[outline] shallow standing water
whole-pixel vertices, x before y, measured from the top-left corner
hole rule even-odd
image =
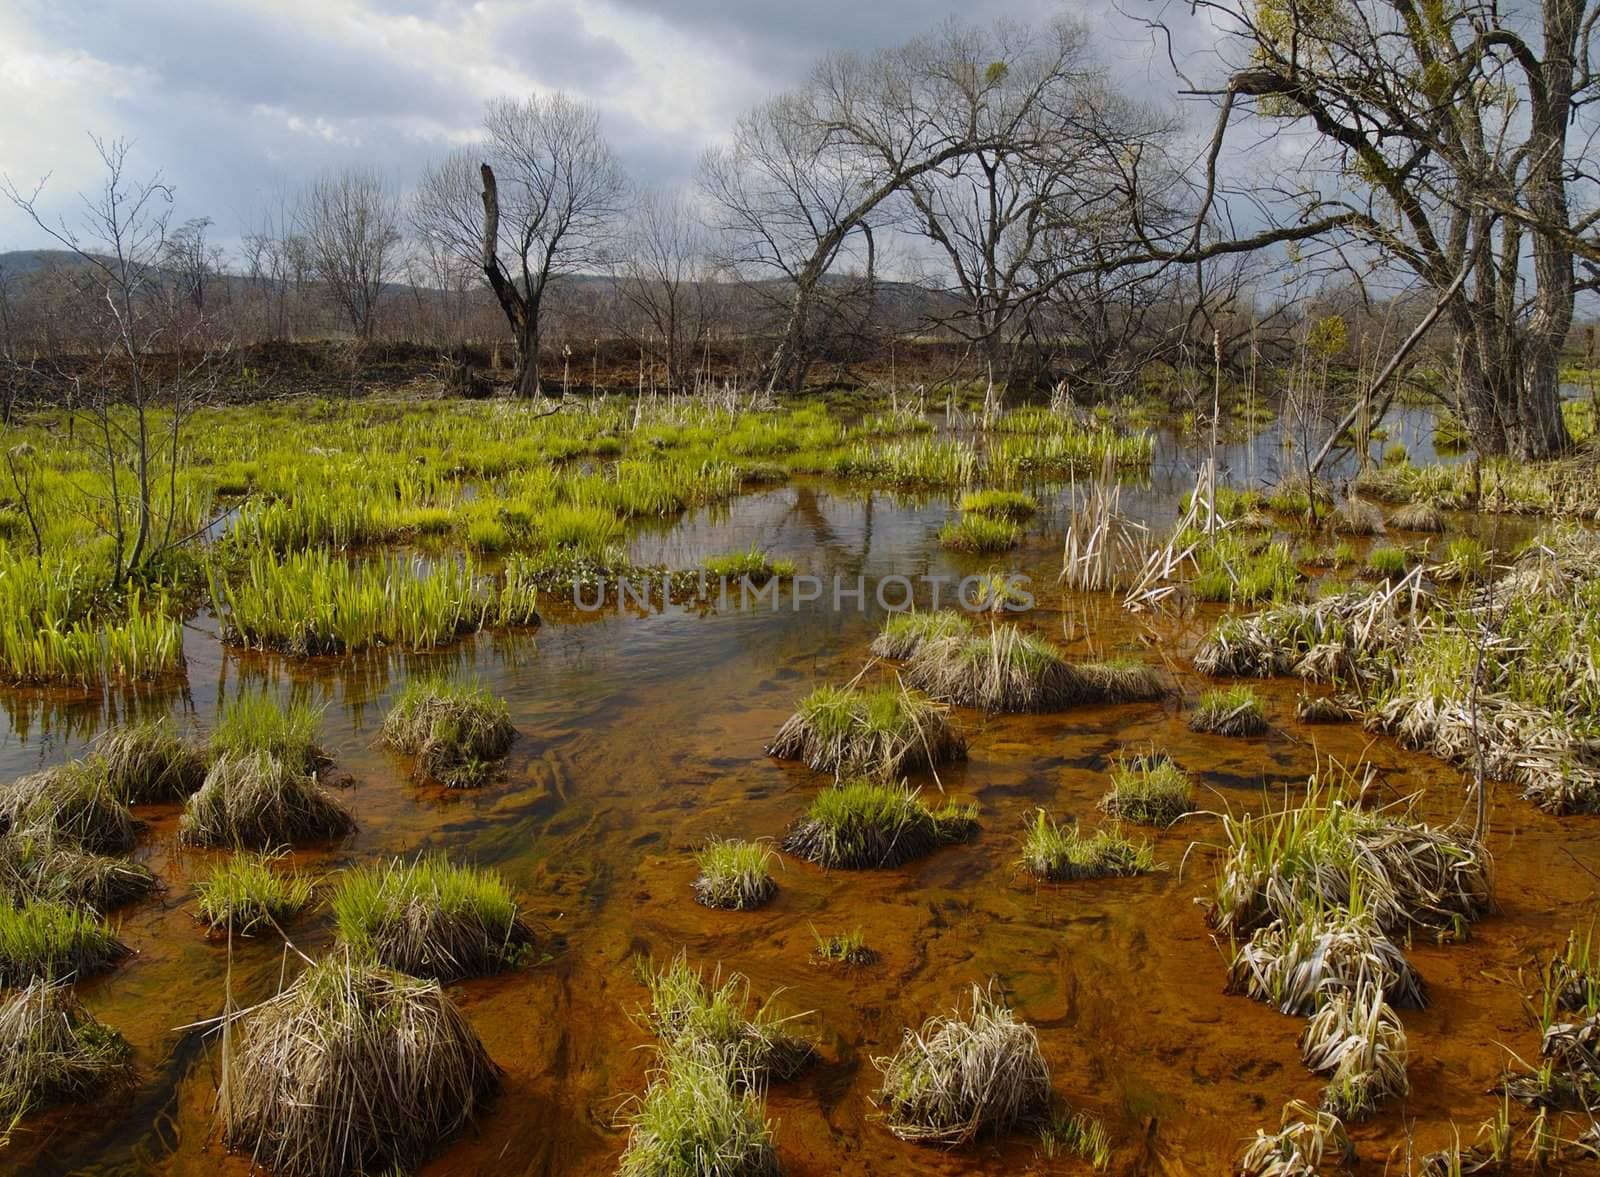
[[[203,734],[220,698],[260,681],[326,704],[324,735],[361,827],[346,843],[296,858],[318,874],[378,856],[435,848],[503,871],[549,939],[549,959],[525,971],[450,986],[506,1074],[505,1088],[477,1128],[430,1164],[427,1173],[601,1174],[613,1172],[626,1137],[616,1121],[646,1081],[651,1037],[630,1018],[644,998],[633,960],[685,950],[692,963],[742,972],[794,1013],[821,1047],[822,1063],[767,1096],[787,1174],[1087,1172],[1079,1160],[1042,1160],[1025,1137],[949,1152],[899,1142],[874,1119],[875,1057],[893,1052],[903,1029],[954,1006],[971,983],[996,982],[1039,1033],[1059,1097],[1103,1117],[1118,1148],[1113,1172],[1221,1174],[1257,1127],[1274,1128],[1286,1099],[1317,1100],[1323,1084],[1298,1061],[1302,1022],[1222,991],[1227,959],[1193,901],[1208,891],[1217,820],[1196,816],[1155,837],[1162,871],[1141,878],[1039,886],[1015,869],[1021,826],[1037,807],[1093,826],[1113,756],[1154,744],[1194,774],[1208,809],[1253,808],[1301,787],[1319,753],[1373,760],[1391,797],[1423,790],[1430,819],[1454,818],[1465,796],[1459,773],[1349,726],[1306,728],[1292,718],[1298,682],[1263,683],[1273,732],[1257,741],[1194,735],[1184,724],[1182,699],[1015,718],[956,713],[971,742],[970,759],[918,784],[980,805],[980,836],[897,870],[829,873],[785,857],[776,901],[755,913],[711,912],[691,902],[692,852],[712,836],[776,837],[828,780],[761,751],[801,694],[857,675],[883,614],[869,601],[721,610],[700,606],[585,614],[552,602],[537,633],[484,635],[432,656],[294,660],[224,651],[207,616],[189,625],[187,687],[109,706],[55,691],[7,694],[0,772],[8,776],[72,756],[100,725],[129,711],[164,710]],[[120,912],[122,935],[138,954],[115,972],[79,986],[91,1009],[136,1044],[142,1085],[114,1106],[56,1111],[30,1121],[0,1163],[22,1172],[246,1173],[210,1136],[215,1057],[197,1031],[174,1029],[219,1013],[228,983],[236,1003],[269,995],[286,964],[282,945],[264,939],[234,946],[205,941],[193,923],[191,879],[219,857],[175,846],[176,807],[150,807],[138,855],[167,883],[163,895]],[[1366,1173],[1407,1171],[1407,1158],[1448,1144],[1454,1119],[1466,1141],[1499,1104],[1488,1092],[1512,1050],[1531,1058],[1538,1044],[1520,1003],[1535,986],[1530,967],[1593,916],[1600,821],[1547,818],[1500,788],[1490,833],[1502,910],[1458,946],[1413,945],[1410,956],[1431,987],[1432,1007],[1407,1014],[1412,1093],[1353,1130]],[[1175,619],[1125,614],[1111,597],[1062,594],[1055,586],[1065,495],[1048,503],[1021,551],[993,560],[950,557],[933,536],[954,510],[943,496],[922,502],[798,481],[636,536],[634,556],[684,567],[711,553],[759,545],[822,578],[951,575],[997,567],[1030,573],[1038,607],[1020,621],[1080,656],[1134,655],[1167,667],[1183,696],[1202,689],[1186,660],[1216,611]],[[376,746],[387,702],[409,674],[432,666],[476,675],[509,702],[520,737],[498,783],[458,794],[411,783],[408,763]],[[1192,476],[1180,455],[1148,488],[1124,490],[1123,509],[1162,526]],[[880,963],[845,971],[810,964],[813,927],[824,934],[862,928]],[[315,911],[289,927],[297,946],[313,955],[329,944],[326,915]]]

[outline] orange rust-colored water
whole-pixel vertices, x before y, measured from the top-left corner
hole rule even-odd
[[[582,614],[553,604],[538,634],[478,638],[430,657],[294,661],[225,652],[202,616],[191,625],[187,689],[142,701],[204,731],[219,695],[258,679],[327,704],[324,735],[361,826],[345,844],[296,854],[301,866],[328,875],[354,862],[433,847],[501,870],[549,936],[549,959],[524,971],[450,986],[505,1073],[504,1089],[471,1134],[448,1145],[427,1173],[600,1174],[613,1172],[626,1139],[618,1118],[646,1083],[650,1037],[630,1017],[644,997],[632,963],[641,953],[741,971],[796,1014],[821,1047],[822,1063],[767,1095],[784,1172],[796,1177],[842,1174],[1088,1172],[1080,1160],[1043,1160],[1026,1138],[946,1152],[896,1141],[874,1117],[875,1057],[893,1051],[904,1028],[954,1006],[970,984],[995,980],[1038,1033],[1060,1098],[1103,1117],[1117,1146],[1113,1172],[1223,1174],[1257,1127],[1275,1127],[1285,1100],[1317,1101],[1322,1083],[1301,1066],[1296,1044],[1303,1022],[1223,991],[1227,947],[1214,944],[1194,900],[1209,890],[1218,821],[1196,816],[1155,837],[1162,870],[1144,877],[1041,887],[1016,871],[1020,827],[1037,807],[1094,825],[1110,761],[1121,749],[1162,748],[1196,776],[1210,808],[1252,809],[1302,786],[1319,753],[1373,760],[1393,796],[1422,791],[1430,818],[1454,818],[1465,794],[1459,773],[1349,726],[1306,728],[1292,718],[1297,682],[1263,683],[1273,730],[1259,741],[1194,735],[1183,722],[1184,699],[1021,717],[956,716],[972,742],[969,760],[919,784],[980,805],[980,836],[897,870],[829,873],[785,857],[776,901],[753,913],[712,912],[691,902],[692,852],[713,835],[777,836],[827,781],[799,766],[765,758],[761,747],[807,689],[857,674],[882,614],[783,601],[781,608]],[[1512,1050],[1531,1058],[1537,1038],[1521,1008],[1533,965],[1593,915],[1600,822],[1548,818],[1500,788],[1490,814],[1501,909],[1461,944],[1411,946],[1434,1003],[1407,1015],[1412,1093],[1353,1130],[1365,1173],[1406,1172],[1406,1159],[1449,1143],[1453,1121],[1467,1139],[1499,1106],[1489,1091]],[[27,1172],[246,1173],[248,1161],[224,1155],[211,1131],[216,1049],[186,1025],[218,1014],[230,972],[226,947],[202,938],[192,919],[192,878],[217,857],[175,846],[176,807],[154,807],[138,853],[167,884],[161,896],[119,912],[122,936],[138,953],[117,971],[79,986],[92,1009],[136,1045],[141,1085],[116,1103],[52,1112],[28,1122],[0,1163]],[[951,573],[990,565],[947,557],[932,538],[952,508],[796,485],[749,497],[635,540],[636,556],[686,566],[708,553],[760,544],[819,576]],[[501,780],[479,791],[452,793],[411,783],[408,763],[376,746],[386,702],[409,672],[440,664],[475,674],[508,700],[520,735]],[[1181,619],[1130,616],[1111,599],[1058,592],[1060,503],[1029,529],[1028,546],[993,563],[1033,574],[1039,607],[1021,621],[1080,655],[1132,654],[1167,666],[1184,697],[1201,689],[1186,660],[1214,612]],[[106,715],[101,705],[34,695],[7,700],[14,730],[0,747],[0,772],[13,773],[71,756]],[[281,944],[261,940],[235,946],[230,979],[236,1003],[270,994],[286,964]],[[811,964],[812,928],[827,933],[860,928],[881,961],[852,971]],[[314,955],[331,941],[325,911],[290,925],[297,946]],[[1124,508],[1171,513],[1171,488],[1125,495]]]

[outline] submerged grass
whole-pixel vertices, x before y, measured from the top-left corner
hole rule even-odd
[[[476,787],[486,782],[493,770],[493,763],[507,753],[517,733],[510,722],[508,705],[483,686],[450,681],[440,676],[409,681],[383,723],[383,739],[391,748],[416,757],[415,773],[453,788]]]
[[[530,954],[534,940],[504,882],[494,872],[451,864],[441,856],[430,856],[408,864],[397,859],[381,865],[359,867],[345,873],[329,902],[341,941],[353,954],[409,974],[446,981],[496,972],[522,964]]]
[[[1112,817],[1133,822],[1164,827],[1170,826],[1193,808],[1191,782],[1188,774],[1165,755],[1151,752],[1130,758],[1120,759],[1113,767],[1111,773],[1112,790],[1101,800],[1101,808]]]
[[[200,846],[228,846],[261,849],[339,838],[355,828],[351,812],[318,784],[315,777],[264,751],[254,754],[221,756],[214,761],[201,789],[191,796],[178,823],[179,841]]]
[[[857,780],[822,790],[813,801],[805,817],[788,831],[782,842],[785,851],[828,868],[856,869],[893,867],[929,853],[942,846],[967,840],[976,830],[976,806],[960,806],[952,801],[935,812],[922,802],[917,792],[900,785]]]
[[[259,929],[286,922],[301,911],[311,899],[312,881],[296,871],[278,869],[275,865],[285,854],[236,852],[232,857],[195,884],[199,920],[212,932],[248,936]]]
[[[782,726],[766,752],[782,759],[799,759],[815,770],[841,775],[858,773],[888,778],[966,757],[966,740],[950,725],[946,709],[921,693],[893,684],[870,688],[823,686],[802,700],[798,710]]]
[[[1119,826],[1111,825],[1085,835],[1076,823],[1069,828],[1060,826],[1041,809],[1027,825],[1023,840],[1022,866],[1037,879],[1053,882],[1136,875],[1154,870],[1154,850],[1148,842],[1135,842],[1124,835]]]
[[[223,1074],[216,1103],[225,1147],[250,1156],[255,1163],[289,1177],[414,1170],[446,1140],[469,1125],[499,1084],[499,1073],[473,1028],[435,982],[421,981],[338,954],[310,966],[274,997],[234,1015],[224,1029]]]
[[[776,892],[777,886],[770,873],[770,865],[775,856],[767,846],[759,842],[729,839],[712,842],[694,858],[700,873],[692,885],[696,900],[704,906],[721,909],[746,910],[758,907],[770,900]]]
[[[1052,1098],[1049,1072],[1032,1027],[1020,1021],[994,993],[973,985],[967,1011],[932,1017],[918,1031],[907,1030],[895,1055],[872,1060],[884,1076],[878,1100],[890,1131],[900,1139],[951,1146],[968,1143],[984,1133],[998,1133],[1045,1118]]]
[[[101,1024],[76,998],[68,981],[33,980],[23,988],[0,999],[0,1121],[12,1124],[29,1112],[58,1103],[87,1101],[133,1083],[132,1049],[120,1033]],[[8,1134],[0,1130],[0,1143]]]

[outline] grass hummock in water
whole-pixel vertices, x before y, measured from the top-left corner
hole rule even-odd
[[[1373,915],[1382,929],[1398,934],[1422,927],[1438,938],[1464,936],[1468,926],[1493,908],[1492,864],[1484,847],[1465,830],[1433,826],[1414,820],[1406,809],[1369,812],[1350,801],[1364,778],[1329,760],[1320,766],[1303,803],[1254,816],[1223,817],[1228,849],[1217,883],[1215,906],[1209,914],[1214,927],[1236,937],[1275,920],[1298,920],[1305,907],[1348,907],[1357,902]]]
[[[1021,538],[1021,528],[1006,519],[973,513],[946,524],[938,534],[939,543],[946,549],[969,554],[997,553],[1017,546]]]
[[[1003,624],[984,636],[943,638],[919,643],[905,671],[909,681],[938,701],[977,708],[992,713],[1043,712],[1057,710],[1090,697],[1090,688],[1078,667],[1066,661],[1053,644]]]
[[[1190,777],[1166,755],[1152,752],[1116,762],[1111,771],[1112,790],[1101,800],[1101,807],[1108,814],[1118,819],[1163,827],[1170,826],[1193,808]]]
[[[94,742],[94,751],[104,766],[107,780],[114,793],[127,804],[143,804],[183,800],[201,786],[206,772],[204,752],[180,738],[169,720],[163,719],[156,722],[112,727],[101,733]]]
[[[793,577],[798,568],[793,560],[771,557],[759,548],[753,547],[748,550],[709,556],[703,562],[702,566],[710,577],[729,580],[747,580],[754,584],[760,584],[774,578]]]
[[[1405,575],[1410,565],[1410,557],[1404,548],[1391,545],[1376,546],[1369,551],[1364,568],[1365,574],[1373,578],[1389,580],[1397,579]]]
[[[1438,507],[1428,500],[1416,500],[1401,507],[1390,516],[1389,523],[1397,530],[1417,532],[1436,533],[1445,531],[1445,519]]]
[[[436,982],[419,980],[338,953],[310,966],[275,996],[235,1015],[225,1026],[224,1071],[216,1103],[225,1147],[276,1173],[300,1175],[413,1171],[453,1135],[471,1125],[481,1107],[499,1086],[499,1073],[474,1029]]]
[[[929,853],[942,846],[967,840],[976,831],[976,806],[958,806],[952,801],[936,812],[923,803],[917,792],[900,785],[857,780],[820,791],[803,818],[783,837],[783,850],[828,868],[855,869],[893,867]]]
[[[253,754],[220,756],[213,764],[201,789],[190,798],[178,823],[179,842],[202,846],[228,846],[261,849],[339,838],[355,828],[352,814],[316,782],[316,778],[266,751]]]
[[[690,966],[681,951],[666,968],[656,970],[641,962],[642,979],[649,989],[649,1006],[642,1016],[668,1053],[690,1053],[716,1059],[721,1069],[737,1078],[742,1085],[754,1086],[768,1079],[786,1080],[795,1076],[813,1060],[815,1047],[785,1028],[790,1019],[778,1017],[770,1001],[751,1012],[750,981],[736,972],[723,979],[719,970],[708,979],[701,971]]]
[[[720,1060],[690,1051],[666,1049],[647,1089],[625,1116],[629,1137],[618,1166],[619,1177],[778,1177],[780,1166],[760,1096],[748,1086],[741,1086]]]
[[[1071,827],[1061,827],[1040,808],[1027,826],[1023,840],[1022,866],[1036,878],[1050,882],[1136,875],[1154,870],[1154,850],[1148,842],[1135,842],[1124,835],[1117,825],[1103,827],[1086,836],[1075,822]]]
[[[1324,1099],[1324,1107],[1346,1121],[1365,1118],[1385,1099],[1410,1093],[1406,1073],[1407,1041],[1403,1026],[1381,989],[1365,984],[1354,992],[1335,991],[1311,1017],[1301,1039],[1302,1058],[1311,1073],[1330,1076]]]
[[[122,854],[132,849],[136,839],[136,824],[128,809],[110,786],[104,762],[93,757],[20,777],[0,791],[0,820],[7,831],[51,839],[96,854]]]
[[[893,684],[870,688],[825,686],[817,689],[800,702],[799,709],[783,725],[767,749],[769,755],[787,759],[800,759],[815,770],[839,774],[859,773],[890,778],[907,771],[931,767],[966,756],[966,740],[950,726],[946,709],[920,693]]]
[[[1170,692],[1158,668],[1134,658],[1118,658],[1110,661],[1072,664],[1074,671],[1081,677],[1083,701],[1109,704],[1154,701],[1164,697]]]
[[[29,1112],[58,1103],[87,1101],[132,1083],[131,1047],[120,1033],[101,1024],[78,1001],[69,982],[37,979],[0,1000],[0,1123],[14,1123]],[[6,1139],[6,1131],[0,1128],[0,1143]]]
[[[441,856],[429,856],[408,864],[397,859],[385,864],[359,867],[345,873],[329,903],[341,941],[353,952],[408,974],[447,981],[497,972],[520,965],[530,953],[535,937],[520,917],[510,891],[495,872],[451,864]]]
[[[860,929],[825,936],[813,927],[812,932],[815,943],[811,958],[820,963],[829,963],[853,966],[865,966],[876,962],[879,956],[878,952],[866,944],[864,932]]]
[[[416,773],[452,788],[482,786],[493,771],[493,763],[507,753],[517,734],[509,719],[509,706],[482,686],[453,682],[437,676],[409,681],[383,724],[383,739],[391,748],[416,757]]]
[[[758,842],[730,839],[714,841],[695,857],[699,873],[692,886],[697,901],[707,907],[732,910],[746,910],[761,906],[776,894],[777,886],[770,873],[770,864],[775,856],[767,846]]]
[[[214,760],[267,754],[302,772],[309,772],[326,763],[328,759],[318,744],[322,712],[299,699],[282,706],[264,691],[245,693],[222,705],[210,739],[210,750]]]
[[[1011,1010],[992,993],[973,985],[968,1011],[930,1018],[918,1031],[907,1030],[895,1055],[873,1061],[884,1076],[878,1099],[890,1131],[901,1139],[952,1146],[969,1142],[984,1133],[999,1133],[1046,1117],[1052,1096],[1049,1072],[1032,1027],[1015,1019]]]
[[[1269,1134],[1260,1129],[1233,1169],[1235,1177],[1309,1177],[1347,1167],[1355,1160],[1355,1150],[1338,1116],[1329,1111],[1314,1109],[1299,1101],[1292,1101],[1283,1108],[1282,1126],[1277,1133]]]
[[[892,614],[885,622],[879,634],[870,647],[871,653],[879,657],[895,659],[911,658],[923,643],[969,636],[973,631],[969,620],[958,613],[946,610],[931,612],[904,612]]]
[[[147,867],[127,859],[85,851],[76,841],[45,828],[11,832],[0,838],[0,889],[16,900],[26,898],[42,899],[87,906],[103,913],[147,895],[158,888],[159,882]]]
[[[23,986],[36,979],[55,980],[71,976],[86,977],[108,970],[129,954],[129,950],[94,913],[59,902],[28,899],[19,906],[0,904],[0,986]]]
[[[1320,909],[1308,907],[1294,919],[1277,921],[1257,930],[1238,951],[1230,968],[1227,992],[1240,993],[1271,1005],[1288,1014],[1311,1015],[1336,992],[1356,993],[1369,984],[1382,990],[1389,1002],[1397,1008],[1421,1008],[1427,1004],[1425,987],[1398,946],[1385,935],[1370,913],[1342,908]]]
[[[964,514],[989,516],[1014,522],[1020,522],[1029,518],[1038,510],[1038,504],[1034,496],[1025,492],[999,489],[983,489],[964,493],[959,502],[959,508]]]
[[[297,872],[277,869],[273,863],[284,857],[283,853],[251,853],[240,851],[195,884],[198,906],[197,918],[213,932],[249,935],[260,929],[284,923],[300,912],[311,899],[312,880]]]
[[[1261,700],[1254,690],[1244,684],[1228,688],[1208,690],[1200,698],[1189,718],[1190,729],[1200,732],[1239,737],[1260,735],[1268,729]]]

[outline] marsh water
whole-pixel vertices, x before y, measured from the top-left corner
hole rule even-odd
[[[883,614],[871,599],[719,608],[713,603],[586,613],[550,599],[539,630],[478,636],[434,654],[294,660],[225,650],[205,613],[186,628],[187,685],[95,700],[60,691],[6,693],[0,772],[11,776],[73,756],[100,726],[124,715],[163,711],[203,735],[221,699],[258,682],[324,704],[324,741],[360,826],[346,842],[295,854],[301,867],[328,877],[349,864],[432,849],[501,870],[541,930],[544,959],[526,970],[449,986],[505,1072],[504,1088],[476,1127],[433,1160],[427,1173],[601,1174],[614,1172],[627,1135],[618,1122],[647,1081],[651,1038],[634,1017],[644,997],[634,962],[684,951],[692,963],[744,973],[820,1044],[821,1063],[766,1096],[786,1174],[1088,1172],[1081,1160],[1041,1158],[1036,1140],[1019,1135],[952,1152],[899,1142],[875,1119],[876,1057],[892,1053],[904,1029],[955,1006],[971,985],[994,982],[1038,1033],[1059,1099],[1102,1117],[1117,1147],[1113,1172],[1222,1174],[1257,1127],[1275,1128],[1287,1099],[1318,1100],[1322,1085],[1298,1060],[1301,1021],[1223,991],[1229,949],[1213,941],[1195,900],[1210,891],[1219,821],[1196,815],[1155,836],[1161,870],[1143,877],[1041,886],[1017,870],[1020,829],[1036,808],[1093,826],[1116,754],[1155,746],[1193,773],[1207,810],[1256,809],[1296,794],[1321,755],[1373,761],[1387,797],[1422,792],[1425,815],[1447,822],[1465,801],[1460,773],[1350,725],[1308,728],[1294,720],[1297,681],[1263,683],[1271,732],[1241,741],[1189,732],[1183,708],[1203,686],[1187,660],[1219,609],[1168,616],[1128,614],[1112,596],[1062,592],[1055,583],[1072,489],[1054,488],[1021,549],[997,559],[952,557],[934,538],[955,507],[947,496],[919,500],[801,479],[633,536],[635,558],[685,568],[712,553],[760,546],[824,580],[960,574],[998,567],[1030,574],[1037,607],[1016,620],[1079,656],[1130,655],[1166,667],[1177,692],[1168,700],[1024,717],[957,712],[970,758],[916,784],[980,806],[978,837],[896,870],[827,872],[785,856],[774,902],[752,913],[709,911],[691,901],[692,853],[713,836],[778,837],[828,779],[763,754],[763,746],[807,690],[857,676]],[[193,920],[192,880],[218,857],[177,846],[175,807],[146,807],[138,856],[165,882],[163,893],[117,913],[132,959],[79,988],[92,1010],[136,1045],[140,1086],[114,1103],[33,1118],[0,1159],[13,1172],[246,1173],[249,1160],[225,1155],[211,1131],[217,1048],[192,1024],[273,992],[296,959],[272,936],[228,945],[204,937]],[[1538,962],[1594,915],[1600,820],[1548,818],[1501,787],[1490,811],[1500,910],[1458,945],[1413,944],[1410,955],[1431,989],[1431,1007],[1407,1015],[1412,1093],[1352,1130],[1365,1173],[1406,1172],[1408,1159],[1472,1134],[1499,1106],[1490,1090],[1513,1052],[1532,1059],[1538,1038],[1522,1007]],[[479,791],[448,791],[412,782],[409,763],[377,744],[386,705],[410,674],[441,667],[478,678],[508,701],[519,736],[501,778]],[[1193,481],[1193,439],[1168,439],[1148,483],[1123,487],[1122,511],[1162,528]],[[880,961],[852,970],[812,963],[813,935],[860,929]],[[1264,441],[1227,454],[1236,481],[1272,481],[1276,451]],[[288,927],[297,948],[314,956],[332,941],[325,912],[312,911]],[[1508,541],[1517,523],[1461,517],[1452,522]],[[1425,461],[1426,428],[1405,441]]]

